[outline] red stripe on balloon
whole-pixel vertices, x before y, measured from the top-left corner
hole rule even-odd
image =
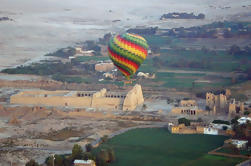
[[[117,59],[119,59],[124,62],[131,65],[137,70],[139,66],[134,62],[127,59],[121,56],[120,56],[112,51],[109,47],[108,50],[111,55]]]
[[[127,76],[130,76],[130,73],[124,69],[115,64],[114,64],[119,70]]]
[[[119,41],[125,44],[130,46],[131,47],[141,51],[142,52],[147,56],[147,50],[145,48],[138,45],[130,41],[126,40],[119,35],[116,36]]]

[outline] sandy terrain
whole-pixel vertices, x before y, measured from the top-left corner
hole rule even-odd
[[[74,144],[77,143],[83,146],[87,143],[97,140],[104,135],[108,135],[120,129],[137,125],[142,123],[136,123],[128,121],[122,123],[118,120],[114,119],[112,120],[108,114],[104,115],[103,112],[97,113],[94,112],[90,113],[84,111],[72,112],[67,112],[45,109],[32,110],[28,108],[17,108],[16,108],[5,111],[0,108],[0,114],[1,118],[0,123],[1,127],[0,134],[0,163],[2,164],[12,158],[14,163],[24,164],[29,159],[33,158],[40,162],[44,162],[44,159],[49,155],[53,153],[61,154],[70,152]],[[10,155],[10,158],[5,156]],[[17,151],[22,154],[16,153]]]
[[[7,16],[15,21],[0,21],[0,69],[31,62],[43,59],[44,54],[55,50],[59,48],[68,46],[80,41],[84,41],[88,39],[97,39],[107,32],[112,32],[116,33],[125,31],[127,28],[139,26],[159,26],[163,28],[179,27],[182,26],[186,27],[194,25],[201,25],[215,21],[232,20],[250,20],[250,14],[251,2],[246,0],[234,1],[236,0],[223,0],[219,1],[215,0],[207,0],[203,1],[199,0],[183,0],[179,1],[173,0],[159,0],[158,3],[150,0],[140,0],[136,1],[132,0],[125,1],[109,0],[102,1],[98,0],[89,1],[87,0],[75,0],[74,2],[66,0],[44,0],[39,2],[32,0],[27,0],[23,1],[17,0],[1,0],[0,11],[0,16]],[[169,12],[194,12],[195,14],[202,13],[206,13],[206,19],[202,20],[179,20],[159,21],[161,14]],[[122,20],[114,23],[113,20]]]
[[[154,103],[153,105],[149,100],[147,103],[147,108],[143,113],[141,109],[137,112],[108,111],[89,109],[73,109],[51,108],[35,106],[33,107],[9,105],[8,102],[0,102],[0,166],[9,165],[11,161],[18,166],[24,165],[28,160],[32,158],[41,163],[43,163],[46,157],[52,154],[61,154],[70,153],[74,144],[77,143],[83,146],[88,143],[96,144],[100,137],[114,133],[126,131],[127,128],[136,126],[157,124],[163,121],[164,116],[160,119],[160,115],[157,111],[160,109],[159,104],[163,105],[163,115],[167,113],[169,109],[164,106],[169,106],[162,101]],[[6,88],[2,88],[0,92],[0,97],[6,97],[16,92],[19,89]]]
[[[97,144],[100,137],[106,135],[113,136],[134,127],[139,127],[143,125],[165,125],[169,122],[175,122],[180,117],[184,117],[184,115],[175,115],[169,116],[168,114],[177,100],[186,97],[191,97],[191,94],[187,92],[179,92],[174,90],[162,91],[155,91],[153,92],[148,89],[148,96],[145,101],[146,108],[140,107],[135,111],[131,112],[117,111],[96,109],[91,109],[55,108],[39,106],[30,106],[10,105],[8,101],[10,96],[11,95],[20,91],[25,90],[12,87],[4,87],[0,89],[0,99],[7,99],[0,102],[0,166],[10,165],[10,161],[13,161],[13,165],[19,166],[23,166],[31,157],[40,163],[44,162],[45,158],[52,154],[61,154],[70,153],[71,150],[74,144],[77,143],[83,146],[88,143]],[[201,118],[206,122],[212,121],[215,117],[206,115]],[[204,108],[205,106],[205,100],[198,100],[199,107]],[[15,77],[11,79],[6,75],[7,80],[19,79]],[[38,79],[25,75],[24,78]],[[167,96],[172,102],[167,101]],[[196,119],[199,117],[189,117]]]

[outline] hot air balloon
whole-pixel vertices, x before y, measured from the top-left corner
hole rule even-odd
[[[126,33],[121,35],[117,35],[111,39],[108,45],[108,53],[110,58],[114,64],[120,71],[128,80],[133,76],[142,63],[143,63],[147,56],[147,52],[148,46],[147,41],[142,37],[138,35],[129,33]]]

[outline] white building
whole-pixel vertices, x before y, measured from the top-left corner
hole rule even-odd
[[[148,78],[153,79],[155,78],[155,74],[151,75],[148,73],[138,72],[137,76],[140,77]]]
[[[113,79],[114,77],[115,76],[111,73],[105,73],[102,75],[106,78],[108,78]]]
[[[248,141],[246,140],[242,140],[232,139],[231,144],[233,144],[233,145],[237,147],[235,148],[242,149],[243,149],[247,147],[247,145]]]
[[[92,50],[84,50],[80,47],[76,47],[75,49],[76,53],[74,56],[79,56],[77,55],[86,56],[93,56],[93,53],[96,51]]]
[[[74,160],[74,166],[96,166],[95,162],[92,160]]]
[[[241,118],[237,120],[239,124],[246,124],[248,121],[251,122],[251,118],[249,117],[241,117]]]
[[[108,72],[113,70],[115,66],[114,65],[114,64],[110,62],[106,63],[104,62],[102,62],[95,65],[95,70],[101,72]]]
[[[231,125],[224,124],[210,123],[209,127],[210,125],[210,127],[222,130],[224,126],[228,129],[231,129],[232,128]]]
[[[210,127],[206,128],[205,126],[204,130],[204,134],[214,135],[218,135],[218,129],[212,128]]]

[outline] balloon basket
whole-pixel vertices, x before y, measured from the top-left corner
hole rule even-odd
[[[123,80],[124,86],[127,85],[128,85],[132,84],[132,80],[125,80],[124,82]]]

